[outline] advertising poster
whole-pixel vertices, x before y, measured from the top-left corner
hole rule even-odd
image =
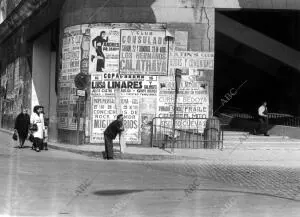
[[[57,111],[58,111],[57,115],[58,119],[58,128],[61,129],[68,129],[68,117],[69,105],[71,90],[71,83],[67,82],[60,82],[59,89],[59,94]]]
[[[124,125],[125,131],[124,133],[125,137],[125,141],[128,143],[139,143],[140,141],[140,137],[139,133],[140,133],[139,129],[140,129],[139,125],[140,121],[139,116],[140,116],[139,105],[139,99],[136,97],[121,97],[121,112],[124,116]]]
[[[68,82],[69,83],[64,82],[60,82],[59,89],[59,105],[68,105],[70,100],[70,96],[72,87],[72,84]]]
[[[16,93],[18,92],[20,84],[20,60],[18,57],[15,61],[14,72],[14,89]]]
[[[175,51],[187,51],[188,45],[188,32],[186,31],[175,31]]]
[[[175,52],[170,52],[170,56],[169,63],[170,74],[174,74],[174,69],[177,68],[182,69],[186,72],[186,69],[191,70],[196,70],[194,69],[201,70],[213,70],[214,68],[214,53],[212,52],[203,52],[183,51],[177,51]]]
[[[72,82],[76,74],[78,74],[80,71],[81,52],[82,34],[80,26],[73,26],[75,27],[70,27],[65,30],[63,38],[62,47],[62,66],[61,77],[61,81],[66,82]]]
[[[96,129],[95,134],[93,134],[94,139],[90,142],[102,141],[97,135],[97,125],[95,121],[100,117],[103,123],[110,122],[112,117],[108,116],[94,116],[102,110],[111,110],[113,108],[112,114],[114,119],[117,114],[117,109],[124,115],[125,137],[127,143],[137,143],[141,140],[139,122],[140,124],[140,101],[145,102],[144,111],[156,113],[156,102],[158,90],[157,86],[158,82],[156,76],[123,75],[116,73],[107,73],[106,72],[99,74],[92,74],[91,79],[91,95],[93,99],[93,112],[94,124],[91,129]],[[102,105],[96,103],[101,103],[105,102],[97,99],[107,99],[105,98],[111,99],[110,105],[106,103]],[[99,128],[100,132],[104,131],[106,127],[104,128]],[[149,99],[144,101],[143,99]],[[107,126],[105,124],[101,126]]]
[[[158,92],[158,77],[156,76],[144,76],[143,87],[143,88],[138,90],[139,93],[142,98],[155,97],[156,99]]]
[[[75,130],[73,131],[77,130],[77,120],[76,113],[72,112],[74,113],[68,113],[70,114],[68,115],[73,114],[73,116],[69,116],[68,119],[68,129],[71,130]],[[84,129],[83,128],[83,125],[84,119],[82,118],[80,118],[80,130]]]
[[[142,97],[140,100],[140,104],[141,122],[140,130],[141,132],[141,145],[144,146],[150,146],[151,144],[151,136],[152,122],[154,117],[155,117],[157,105],[157,97]]]
[[[182,76],[181,84],[177,98],[177,105],[176,116],[180,118],[186,118],[188,119],[180,120],[180,119],[176,121],[176,128],[187,129],[195,129],[202,133],[205,127],[206,118],[208,118],[209,103],[208,92],[208,86],[206,82],[202,81],[197,81],[197,77],[196,79],[195,76]],[[157,117],[173,117],[174,110],[175,88],[175,83],[173,78],[165,77],[160,79],[159,98],[158,96]],[[172,126],[172,119],[168,120],[166,119],[164,123],[161,124],[171,128]],[[188,118],[196,118],[189,120]]]
[[[13,115],[13,117],[16,117],[19,112],[20,114],[21,108],[21,106],[23,102],[23,94],[21,86],[22,80],[21,82],[20,75],[20,58],[16,58],[13,62],[6,66],[4,73],[1,78],[1,86],[5,87],[6,92],[6,96],[5,97],[8,101],[4,102],[3,110],[4,114],[11,115]]]
[[[8,79],[7,74],[7,70],[6,68],[3,72],[2,76],[1,77],[1,86],[5,88],[6,92],[7,90]],[[4,100],[2,102],[2,113],[3,115],[7,113],[8,113],[8,107]],[[4,99],[6,98],[6,97],[7,91],[4,97]]]
[[[66,109],[65,112],[59,112],[59,110],[57,114],[58,118],[58,128],[61,129],[68,129],[68,113]]]
[[[115,99],[111,97],[93,97],[92,100],[92,128],[91,143],[100,143],[104,142],[104,134],[103,136],[104,131],[108,126],[111,122],[115,120],[117,115],[116,110]]]
[[[89,71],[91,74],[94,73],[117,71],[119,70],[119,61],[120,39],[120,29],[104,28],[98,27],[96,28],[91,28],[90,32],[91,36],[90,45],[90,57],[89,59],[90,63]]]
[[[116,106],[117,102],[115,97],[101,96],[103,97],[92,97],[92,128],[91,143],[104,143],[104,137],[103,133],[110,123],[114,121],[118,115]],[[124,116],[125,139],[127,143],[139,143],[139,102],[137,98],[132,97],[130,98],[121,98],[120,100],[121,108],[121,112]],[[116,139],[115,142],[119,142]]]
[[[9,99],[14,99],[14,63],[12,63],[8,65],[7,70],[7,88],[6,86],[7,93],[6,98]]]
[[[4,70],[4,71],[1,77],[1,86],[5,88],[6,88],[7,84],[7,73],[6,75],[7,71],[8,70]]]
[[[165,39],[166,31],[130,30],[121,30],[121,40],[120,61],[120,65],[119,69],[121,74],[150,75],[167,75],[168,62],[168,44]]]
[[[83,73],[88,74],[89,72],[89,59],[90,41],[90,29],[86,26],[84,25],[81,27],[86,28],[82,31],[84,32],[82,37],[81,48],[81,56],[80,71]]]
[[[89,67],[86,65],[81,66],[84,59],[84,52],[87,53],[86,50],[88,47],[86,44],[88,31],[84,30],[84,34],[81,26],[73,26],[65,29],[63,38],[62,49],[62,68],[60,77],[59,82],[60,82],[59,91],[60,92],[58,102],[58,129],[77,130],[76,115],[76,110],[74,112],[74,107],[76,108],[76,103],[78,98],[76,95],[76,90],[74,82],[74,79],[77,74],[81,72],[81,68],[83,69]],[[82,36],[85,34],[85,37]]]
[[[187,51],[188,49],[188,32],[186,31],[176,31],[174,32],[175,40],[171,40],[169,43],[169,52],[180,51]]]
[[[141,114],[143,113],[147,114],[151,114],[155,115],[157,111],[156,112],[157,108],[157,99],[156,95],[155,97],[153,96],[149,96],[151,97],[141,97],[140,100],[140,110]]]
[[[21,107],[23,102],[23,98],[21,86],[21,82],[22,82],[20,78],[20,58],[18,58],[15,60],[14,75],[14,95],[15,99],[14,110],[14,116],[16,117],[21,111]]]
[[[178,95],[177,96],[177,105],[176,116],[180,118],[186,118],[185,120],[176,120],[176,128],[187,129],[194,129],[199,131],[197,132],[203,132],[205,127],[206,118],[208,118],[209,108],[209,93],[208,82],[204,80],[204,70],[213,67],[213,53],[192,52],[175,52],[170,55],[170,60],[169,64],[170,68],[170,76],[159,77],[159,84],[157,113],[156,117],[173,117],[174,111],[175,87],[175,79],[174,72],[176,68],[182,69],[183,73],[181,77],[181,81]],[[172,119],[165,119],[161,124],[171,128],[172,126]]]
[[[91,74],[91,96],[115,96],[116,89],[120,90],[120,96],[139,96],[143,95],[148,96],[157,96],[157,86],[158,82],[156,76],[130,75],[121,75],[117,72],[111,73],[106,72],[101,74]]]
[[[89,72],[91,75],[91,97],[92,105],[91,114],[92,118],[91,123],[91,143],[95,143],[104,142],[103,133],[109,123],[116,119],[117,114],[121,113],[124,115],[125,135],[125,139],[127,143],[138,143],[141,141],[140,118],[140,112],[141,100],[148,99],[148,105],[143,108],[150,108],[152,109],[144,112],[156,112],[156,106],[158,90],[158,77],[152,74],[167,75],[167,62],[168,58],[167,53],[168,44],[165,40],[165,30],[162,30],[161,24],[150,24],[146,27],[151,29],[146,31],[136,30],[137,27],[144,28],[142,24],[99,24],[89,25],[90,30],[89,57]],[[130,42],[131,49],[138,49],[130,55],[137,57],[138,61],[136,70],[128,73],[120,73],[121,64],[124,62],[132,61],[132,58],[125,54],[125,59],[120,56],[122,52],[123,47],[127,53],[128,44],[121,46],[121,39],[127,36],[132,36],[138,40]],[[147,64],[149,56],[148,48],[152,49],[150,52],[151,70],[149,70],[149,60]],[[136,38],[140,34],[147,34],[148,38]],[[108,110],[110,114],[101,114],[107,112]],[[110,102],[103,102],[106,100],[110,100]]]

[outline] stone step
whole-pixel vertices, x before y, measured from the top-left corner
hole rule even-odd
[[[300,149],[300,147],[244,147],[242,148],[223,148],[223,150],[232,150],[233,152],[237,150],[271,150],[269,151],[276,150],[290,150],[299,151]]]
[[[226,136],[224,135],[228,136],[226,135],[231,136],[236,136],[249,135],[249,132],[237,131],[223,131],[223,135]]]
[[[270,137],[262,136],[254,136],[250,135],[252,136],[225,136],[223,137],[224,141],[233,141],[248,140],[253,141],[251,140],[256,141],[275,141],[279,140],[279,141],[283,140],[287,140],[289,139],[288,137],[276,136],[268,136]]]
[[[223,150],[281,150],[300,150],[300,142],[296,143],[280,143],[276,144],[272,143],[268,143],[252,144],[242,143],[244,144],[223,144]]]
[[[246,141],[224,141],[223,144],[227,146],[241,144],[245,144],[249,145],[247,144],[254,145],[273,145],[271,144],[277,145],[281,144],[284,145],[299,145],[300,147],[300,141],[290,141],[288,140],[284,141],[286,140],[278,141],[250,141],[244,140]]]

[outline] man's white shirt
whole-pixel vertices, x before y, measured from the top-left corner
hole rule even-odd
[[[263,105],[259,107],[258,112],[259,116],[266,116],[264,113],[264,112],[266,109],[267,108]]]

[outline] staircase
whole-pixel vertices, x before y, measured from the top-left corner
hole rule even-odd
[[[224,138],[223,149],[226,150],[231,150],[235,149],[240,150],[275,150],[279,149],[294,150],[300,150],[300,140],[288,138],[288,137],[281,136],[271,135],[269,137],[261,135],[252,135],[247,132],[235,131],[224,131]]]

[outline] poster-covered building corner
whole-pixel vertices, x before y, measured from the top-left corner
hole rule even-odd
[[[50,139],[75,144],[76,130],[80,130],[81,143],[103,144],[103,132],[108,125],[120,113],[124,114],[125,138],[127,143],[145,146],[149,146],[153,120],[158,119],[167,129],[172,126],[171,118],[173,114],[175,85],[174,72],[176,68],[183,71],[177,102],[177,117],[182,118],[176,122],[176,128],[185,129],[191,127],[203,132],[205,121],[212,113],[212,107],[214,67],[214,8],[209,5],[190,5],[182,1],[175,1],[169,5],[158,3],[161,1],[146,2],[132,6],[119,7],[119,3],[103,6],[103,1],[88,0],[89,4],[76,0],[76,4],[69,0],[61,1],[49,0],[46,5],[40,6],[37,11],[45,10],[45,13],[32,13],[29,20],[21,25],[1,44],[1,56],[8,56],[1,63],[1,86],[5,88],[5,95],[1,99],[1,127],[11,128],[15,117],[23,105],[32,109],[35,104],[42,104],[45,108],[46,116],[49,120]],[[73,79],[79,73],[87,74],[90,78],[89,86],[85,89],[86,95],[85,100],[79,100],[78,92]],[[120,17],[112,16],[123,7]],[[178,19],[178,14],[174,12],[174,7],[183,15]],[[200,17],[204,7],[206,15]],[[101,7],[102,14],[95,13]],[[58,11],[56,15],[48,11]],[[68,7],[71,3],[75,7]],[[80,11],[81,16],[77,16]]]

